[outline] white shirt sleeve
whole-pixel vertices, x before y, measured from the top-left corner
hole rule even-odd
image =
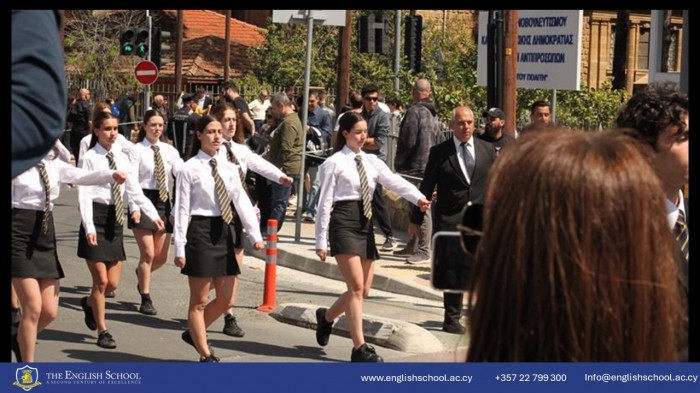
[[[333,197],[336,185],[335,162],[327,160],[319,167],[318,175],[320,178],[320,188],[315,227],[316,247],[317,250],[327,250],[328,228],[330,216],[330,211],[333,204]]]
[[[178,173],[176,183],[176,194],[174,210],[175,221],[173,230],[173,234],[175,249],[175,257],[185,257],[185,246],[187,242],[186,238],[190,215],[190,196],[192,180],[192,176],[185,165]]]
[[[427,198],[420,192],[418,188],[399,175],[391,171],[385,163],[373,155],[366,155],[371,159],[369,160],[377,171],[377,182],[414,204],[417,204],[418,200],[422,198]]]

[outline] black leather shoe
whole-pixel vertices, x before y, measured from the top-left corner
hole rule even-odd
[[[220,359],[212,354],[206,357],[202,358],[200,358],[200,362],[220,362]]]
[[[107,330],[104,331],[98,335],[97,345],[103,348],[109,349],[113,349],[117,347],[115,341],[112,336]]]
[[[332,328],[333,322],[327,322],[325,316],[328,308],[318,308],[316,311],[317,326],[316,327],[316,335],[317,343],[321,346],[325,346],[328,344],[329,338],[332,332]]]
[[[139,312],[146,315],[157,315],[157,311],[153,305],[150,296],[146,295],[142,295],[142,300],[141,304],[139,308]]]
[[[18,363],[23,362],[19,345],[17,338],[17,333],[16,331],[12,333],[11,340],[11,349],[13,352]]]
[[[457,334],[465,334],[466,332],[466,328],[458,322],[453,322],[455,323],[443,323],[442,330],[448,333]]]
[[[223,329],[223,333],[230,336],[239,337],[244,337],[245,333],[240,327],[237,323],[235,316],[231,315],[226,315],[224,319],[225,319],[225,324]]]
[[[81,306],[84,312],[84,321],[87,327],[91,330],[97,330],[96,320],[95,319],[94,314],[91,308],[88,303],[88,298],[84,296],[81,300]]]
[[[182,334],[181,337],[183,341],[192,346],[196,351],[196,347],[194,343],[190,333],[189,330],[185,330]],[[213,355],[214,353],[213,349],[211,347],[209,342],[207,342],[208,348],[210,353]]]
[[[351,358],[351,362],[384,362],[383,358],[376,353],[375,348],[365,343],[358,348],[352,350]]]

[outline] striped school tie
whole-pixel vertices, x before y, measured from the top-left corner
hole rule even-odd
[[[39,174],[40,174],[45,191],[45,206],[44,213],[42,221],[42,233],[47,234],[48,230],[49,219],[51,214],[50,207],[50,197],[51,191],[49,179],[44,163],[40,162],[38,165]]]
[[[164,165],[159,150],[159,146],[155,145],[152,145],[151,148],[154,152],[155,175],[159,191],[159,199],[161,202],[165,202],[169,199],[169,195],[166,180]]]
[[[233,220],[233,212],[231,206],[231,201],[223,181],[218,173],[217,168],[217,163],[215,158],[213,158],[208,162],[212,169],[212,175],[214,178],[216,191],[222,215],[222,218],[226,224],[230,224]]]
[[[681,251],[684,257],[686,263],[688,263],[689,257],[689,237],[687,225],[684,212],[680,209],[678,212],[678,217],[675,226],[676,239],[679,245]]]
[[[367,177],[364,167],[362,162],[361,155],[357,154],[355,157],[356,164],[360,179],[361,192],[362,196],[363,210],[364,216],[368,219],[372,219],[372,212],[370,196]]]
[[[124,215],[125,213],[121,190],[119,185],[116,182],[111,184],[112,197],[115,207],[116,220],[120,225],[124,224],[125,219]],[[117,170],[116,163],[115,163],[113,154],[110,150],[106,156],[111,170]]]
[[[227,157],[230,162],[237,166],[241,183],[243,188],[246,189],[245,174],[239,161],[236,157],[231,148],[231,142],[223,142],[226,148],[227,152]]]

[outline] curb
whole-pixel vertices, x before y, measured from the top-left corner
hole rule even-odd
[[[323,262],[317,259],[308,258],[285,250],[279,246],[283,243],[278,242],[277,265],[305,272],[340,281],[344,280],[340,271],[335,263]],[[373,279],[372,288],[388,292],[432,300],[442,301],[443,297],[442,292],[433,291],[417,284],[413,285],[379,274],[375,269],[375,274]],[[245,252],[249,255],[259,259],[266,260],[266,255],[264,251],[259,251],[253,250],[247,238],[244,244]]]
[[[445,350],[442,342],[429,331],[414,324],[403,321],[378,317],[364,314],[363,323],[363,331],[365,339],[368,343],[391,349],[414,354],[418,354],[440,352]],[[287,303],[279,305],[277,309],[270,314],[275,320],[314,330],[317,326],[315,312],[319,307],[315,305],[302,303]],[[347,327],[346,319],[343,314],[333,325],[333,334],[345,337],[350,337]]]

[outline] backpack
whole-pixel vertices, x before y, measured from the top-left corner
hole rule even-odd
[[[305,165],[308,167],[317,166],[324,162],[327,155],[327,145],[324,137],[322,131],[315,127],[311,127],[311,133],[307,135],[306,152],[312,154],[306,156]]]

